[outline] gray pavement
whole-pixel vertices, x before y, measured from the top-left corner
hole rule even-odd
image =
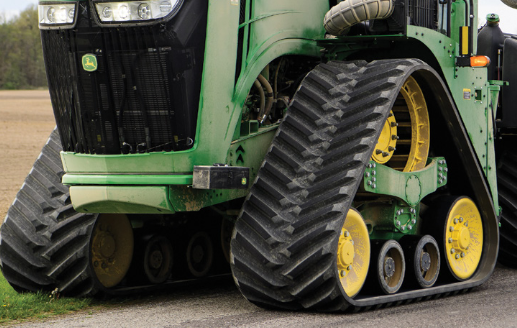
[[[330,314],[271,311],[264,310],[249,303],[242,297],[233,285],[230,279],[208,285],[183,288],[157,296],[148,296],[138,300],[131,300],[129,305],[87,313],[75,314],[43,321],[22,324],[15,327],[44,327],[65,328],[88,327],[258,327],[345,327],[387,327],[391,328],[402,327],[517,327],[517,271],[498,266],[492,277],[488,282],[469,293],[401,306],[355,314]]]

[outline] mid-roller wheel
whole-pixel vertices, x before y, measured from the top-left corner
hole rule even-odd
[[[407,269],[406,280],[408,284],[422,288],[427,288],[431,287],[436,283],[440,270],[440,256],[439,247],[436,241],[432,236],[428,235],[423,236],[407,235],[400,240],[400,243],[406,255]]]
[[[209,235],[205,232],[198,232],[192,236],[190,240],[188,245],[186,254],[188,267],[191,274],[196,277],[202,277],[206,275],[209,271],[212,265],[213,261],[213,254],[214,254],[212,241]]]
[[[404,281],[406,267],[403,250],[400,244],[394,240],[379,241],[372,242],[372,259],[374,259],[369,273],[370,281],[378,283],[379,290],[384,294],[393,294],[399,291]]]
[[[165,236],[157,235],[149,239],[146,245],[144,255],[144,272],[146,277],[151,283],[158,284],[165,282],[168,279],[172,272],[173,264],[173,249],[169,240]]]

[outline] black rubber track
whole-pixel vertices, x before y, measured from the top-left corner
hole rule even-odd
[[[77,213],[72,207],[67,186],[61,185],[61,178],[64,173],[60,158],[61,145],[58,132],[54,129],[10,208],[0,231],[0,266],[7,281],[19,292],[58,289],[63,295],[90,296],[98,292],[88,266],[89,261],[88,244],[97,215]]]
[[[232,270],[238,286],[247,299],[260,306],[287,309],[310,309],[324,311],[344,311],[350,305],[343,296],[343,291],[338,280],[335,256],[339,231],[356,192],[381,130],[400,88],[414,67],[423,63],[417,60],[386,60],[370,62],[333,62],[318,65],[303,81],[285,118],[280,126],[236,224],[232,241]]]
[[[502,207],[500,237],[500,247],[498,260],[505,265],[510,267],[517,268],[517,156],[514,151],[515,144],[507,144],[509,149],[503,149],[504,153],[499,159],[497,172],[498,176],[499,205]]]

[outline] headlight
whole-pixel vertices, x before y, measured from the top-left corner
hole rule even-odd
[[[38,7],[38,11],[39,23],[41,28],[46,28],[59,27],[61,28],[72,27],[75,21],[76,4],[72,4],[68,3],[64,4],[57,4],[40,4]]]
[[[147,1],[107,2],[99,2],[95,4],[98,16],[101,22],[115,22],[138,21],[145,21],[163,18],[178,10],[183,0],[149,0]]]

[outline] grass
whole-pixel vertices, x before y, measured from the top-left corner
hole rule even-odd
[[[83,298],[79,299],[73,298],[60,298],[58,294],[44,293],[29,293],[19,294],[10,286],[0,272],[0,325],[8,323],[16,320],[20,320],[45,318],[54,315],[64,314],[84,309],[94,304],[93,299]]]

